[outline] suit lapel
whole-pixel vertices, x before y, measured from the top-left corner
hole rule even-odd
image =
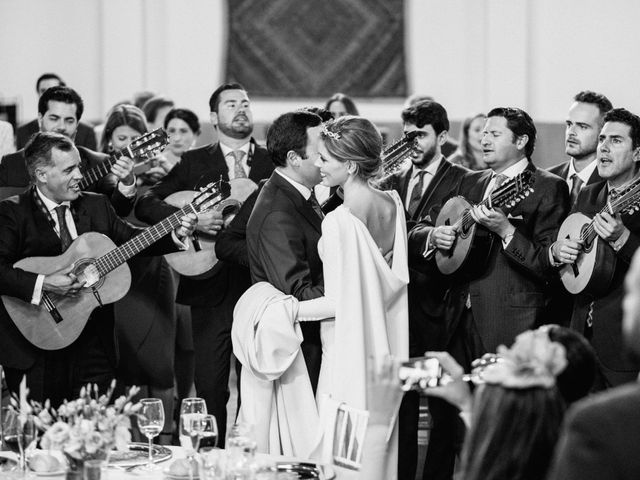
[[[598,171],[597,166],[593,171],[587,182],[587,186],[602,181],[602,179],[599,174]]]
[[[72,214],[75,224],[78,235],[92,230],[91,225],[90,216],[86,209],[82,200],[82,195],[71,204],[71,210]]]
[[[61,241],[49,219],[32,197],[33,194],[31,188],[23,195],[29,195],[29,198],[32,211],[32,215],[39,235],[43,243],[47,245],[52,245],[52,248],[56,248],[61,251]]]
[[[275,171],[271,177],[276,185],[284,194],[288,196],[293,203],[297,211],[319,232],[321,232],[321,224],[322,220],[320,218],[298,190],[279,174]]]

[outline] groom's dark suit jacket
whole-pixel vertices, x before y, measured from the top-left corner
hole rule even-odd
[[[274,172],[261,190],[250,217],[247,227],[247,243],[252,282],[267,281],[286,294],[291,294],[301,301],[316,298],[324,294],[322,263],[318,251],[318,242],[321,236],[321,220],[299,191],[278,173]],[[321,355],[321,347],[318,322],[303,322],[302,327],[304,338],[303,351],[314,390],[318,379]]]

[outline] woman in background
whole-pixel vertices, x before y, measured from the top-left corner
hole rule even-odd
[[[465,119],[462,126],[458,149],[447,159],[453,163],[461,165],[472,170],[482,170],[488,168],[483,160],[483,154],[481,145],[482,133],[486,119],[486,115],[481,113]]]
[[[176,334],[175,282],[171,270],[163,256],[137,259],[133,258],[127,262],[131,270],[132,278],[131,287],[127,295],[114,305],[115,315],[115,326],[120,358],[119,366],[117,370],[118,380],[127,385],[143,385],[142,396],[161,398],[166,414],[165,426],[160,438],[161,443],[170,443],[172,435],[172,415],[174,407],[174,353]],[[115,106],[108,114],[100,144],[101,150],[106,153],[113,153],[127,147],[134,139],[148,132],[146,120],[142,110],[132,105],[125,104]],[[131,216],[138,225],[146,226]]]
[[[334,119],[347,115],[359,115],[358,110],[353,100],[348,96],[342,93],[336,93],[326,102],[325,109],[331,113]]]
[[[194,146],[198,136],[200,135],[200,123],[196,114],[189,109],[179,108],[173,108],[166,115],[164,121],[164,128],[169,138],[169,144],[159,159],[158,166],[162,167],[167,174],[181,158],[183,154]]]

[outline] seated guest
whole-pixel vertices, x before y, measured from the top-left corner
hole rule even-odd
[[[109,111],[100,141],[100,151],[107,154],[111,154],[125,148],[136,138],[148,132],[146,120],[143,112],[135,106],[127,104],[120,104],[115,106]]]
[[[640,402],[640,385],[637,380],[591,397],[575,404],[567,413],[548,480],[628,480],[637,479],[640,471],[640,444],[636,441],[640,425],[640,415],[637,407]],[[635,254],[630,269],[625,281],[626,289],[622,327],[627,350],[634,358],[640,358],[640,254]]]
[[[201,132],[199,119],[195,113],[189,109],[179,108],[173,108],[166,115],[164,121],[164,128],[169,138],[169,144],[162,154],[158,156],[158,166],[168,173],[181,158],[184,153],[192,148]]]
[[[163,127],[165,118],[170,109],[174,107],[174,101],[168,98],[160,95],[156,95],[147,100],[141,108],[147,119],[150,131]]]
[[[336,93],[326,102],[325,109],[330,112],[334,119],[347,115],[359,115],[358,110],[353,100],[348,96],[342,93]]]
[[[119,246],[142,232],[120,219],[104,195],[79,191],[78,184],[83,178],[79,168],[81,163],[79,152],[70,139],[60,134],[47,132],[35,134],[26,146],[26,165],[34,185],[23,193],[0,202],[0,293],[42,307],[46,294],[54,294],[54,300],[67,296],[92,295],[89,291],[82,290],[84,284],[71,270],[71,266],[49,274],[37,274],[13,266],[17,260],[36,256],[56,257],[71,246],[74,239],[86,232],[97,232],[105,235]],[[95,309],[77,339],[64,348],[57,350],[43,350],[33,345],[20,331],[1,302],[0,307],[0,364],[4,367],[8,388],[16,393],[24,374],[33,400],[42,401],[49,399],[55,408],[65,399],[76,398],[81,388],[88,383],[97,383],[101,391],[105,391],[115,376],[117,353],[113,330],[113,309],[111,303]],[[168,235],[146,249],[141,254],[156,255],[176,251],[184,245],[180,239],[193,232],[196,221],[194,214],[181,217],[181,225]]]
[[[447,159],[452,163],[461,165],[471,170],[482,170],[488,168],[483,159],[483,152],[481,143],[482,137],[482,132],[486,119],[486,115],[482,113],[465,119],[462,125],[458,149]]]
[[[93,129],[90,125],[83,122],[78,122],[74,139],[76,146],[82,146],[92,150],[96,150],[96,138]],[[38,118],[33,120],[18,127],[16,134],[16,145],[18,149],[22,149],[33,134],[40,131]],[[39,77],[36,83],[36,91],[39,97],[50,87],[59,86],[65,86],[64,82],[56,73],[45,73]]]
[[[62,134],[73,140],[76,136],[78,126],[84,110],[84,104],[81,98],[75,90],[64,86],[56,86],[48,89],[41,95],[38,105],[38,123],[41,132],[53,132]],[[121,157],[111,168],[109,172],[88,189],[108,195],[118,215],[125,216],[133,209],[136,195],[135,179],[132,171],[133,167],[133,161],[126,157]],[[27,168],[24,148],[12,154],[5,156],[0,163],[0,187],[26,187],[31,181]],[[81,160],[80,171],[85,172],[108,159],[108,156],[93,151],[80,145],[78,149]]]

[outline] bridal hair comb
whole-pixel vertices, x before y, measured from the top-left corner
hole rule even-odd
[[[333,132],[328,130],[326,121],[325,123],[324,121],[321,126],[321,133],[326,136],[334,140],[338,140],[342,137],[341,136],[339,132]]]

